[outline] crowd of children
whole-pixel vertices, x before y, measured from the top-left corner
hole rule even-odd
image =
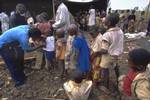
[[[87,79],[91,79],[97,86],[102,85],[109,89],[110,81],[110,72],[115,72],[116,76],[115,81],[123,95],[128,96],[133,96],[136,98],[143,100],[150,100],[150,70],[148,66],[150,62],[150,52],[144,49],[136,49],[129,51],[128,60],[129,66],[131,69],[127,74],[120,77],[119,76],[119,69],[118,65],[119,57],[123,54],[124,46],[124,32],[135,32],[135,24],[136,20],[135,11],[133,11],[129,16],[129,11],[127,11],[126,15],[122,15],[120,21],[120,16],[117,12],[111,13],[106,16],[105,12],[102,13],[103,19],[98,11],[96,14],[96,25],[94,29],[101,33],[95,34],[91,33],[93,40],[89,47],[87,39],[84,33],[80,31],[80,28],[87,31],[88,27],[87,28],[86,23],[87,18],[86,16],[87,12],[81,16],[82,18],[75,19],[82,25],[70,24],[65,31],[64,28],[60,28],[53,30],[52,26],[54,25],[52,21],[50,21],[46,12],[37,15],[36,20],[37,24],[29,23],[31,25],[15,27],[22,31],[20,27],[24,27],[28,30],[34,27],[35,29],[29,31],[29,37],[31,37],[33,41],[34,46],[42,47],[40,50],[36,51],[36,63],[34,68],[41,69],[43,59],[43,55],[46,62],[45,66],[47,70],[53,71],[52,69],[57,66],[61,78],[67,77],[73,81],[77,84],[81,83]],[[0,50],[0,54],[4,56],[2,53],[3,47],[3,41],[8,42],[2,39],[5,38],[5,34],[11,35],[7,33],[10,31],[14,32],[15,28],[14,28],[4,32],[0,39],[1,46]],[[143,26],[145,18],[144,17],[144,11],[141,14],[140,20],[138,21],[139,25]],[[141,28],[141,27],[136,30],[140,31],[144,31],[145,27]],[[21,8],[16,8],[21,10],[21,14],[25,9]],[[33,33],[38,34],[38,37],[34,36]],[[6,62],[9,67],[11,67],[7,61],[6,58]],[[20,15],[23,21],[25,19]],[[17,83],[21,85],[25,83]],[[11,72],[13,77],[14,72]],[[18,25],[23,23],[17,23]],[[24,46],[24,43],[21,44]],[[45,44],[45,47],[42,45]],[[91,88],[91,83],[90,86]],[[78,86],[80,85],[75,85]]]

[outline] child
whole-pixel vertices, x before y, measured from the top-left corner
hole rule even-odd
[[[64,62],[65,58],[66,44],[66,42],[64,38],[65,34],[64,35],[64,30],[62,29],[58,29],[56,32],[57,41],[56,42],[56,58],[58,62],[58,67],[60,70],[60,71],[62,78],[65,74],[65,60]]]
[[[102,34],[106,33],[105,32],[105,29],[101,28],[100,29],[100,30],[96,32],[99,32],[98,36],[96,38],[92,38],[94,39],[94,41],[91,46],[91,53],[92,62],[93,76],[92,78],[95,84],[96,83],[100,80],[100,75],[99,77],[100,73],[100,68],[97,68],[97,66],[100,66],[101,61],[101,57],[103,56],[98,56],[94,58],[92,58],[92,56],[95,56],[93,55],[96,51],[97,52],[101,50],[102,43],[101,45],[102,41]]]
[[[135,21],[134,20],[130,20],[128,24],[128,32],[130,33],[134,33],[135,29]]]
[[[48,15],[44,12],[36,16],[36,19],[37,23],[35,24],[35,28],[36,27],[41,31],[42,35],[42,37],[46,37],[49,36],[49,35],[52,31],[52,24],[48,22]],[[46,57],[44,56],[43,49],[39,49],[38,52],[37,50],[35,54],[36,60],[35,66],[31,67],[34,69],[39,70],[41,69],[44,64],[45,66],[45,62],[44,62]],[[36,44],[36,45],[40,45],[38,44],[40,43]]]
[[[102,39],[101,45],[101,49],[95,52],[93,55],[98,56],[102,56],[100,65],[101,71],[101,77],[103,81],[103,85],[107,87],[108,89],[109,85],[109,68],[112,67],[112,62],[114,66],[116,63],[117,65],[117,60],[119,56],[123,53],[123,43],[124,37],[123,33],[121,29],[117,27],[116,26],[119,21],[119,15],[114,13],[113,13],[109,15],[108,15],[105,20],[105,25],[107,26],[108,30],[103,34]],[[91,57],[94,58],[94,57],[95,56]]]
[[[52,31],[49,36],[46,37],[46,48],[43,48],[44,52],[45,50],[46,65],[45,64],[46,69],[51,70],[49,69],[54,68],[54,67],[53,63],[54,65],[55,51],[55,39],[52,33]]]
[[[99,56],[92,58],[93,54],[101,49],[102,35],[100,32],[99,34],[96,38],[94,42],[92,43],[91,47],[91,51],[92,65],[92,75],[93,73],[92,80],[95,82],[93,83],[97,83],[99,81],[100,77],[99,75],[101,74],[99,72],[100,68],[96,68],[98,67],[96,66],[100,67],[99,66],[101,60],[101,56]]]
[[[150,100],[150,71],[147,66],[150,62],[150,52],[147,51],[147,50],[140,48],[139,49],[135,49],[129,52],[128,58],[128,62],[130,69],[128,73],[126,75],[122,76],[119,78],[120,86],[119,85],[121,92],[126,96],[130,96],[138,98],[136,99],[145,100]]]

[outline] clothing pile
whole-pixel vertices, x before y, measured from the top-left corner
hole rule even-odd
[[[138,33],[132,33],[134,34],[129,33],[125,33],[125,36],[129,39],[136,39],[145,38],[147,33],[145,32],[140,32]]]

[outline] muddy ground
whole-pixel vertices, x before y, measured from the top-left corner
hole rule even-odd
[[[67,79],[65,79],[61,80],[58,76],[58,69],[56,68],[50,71],[45,70],[47,69],[42,69],[38,71],[37,70],[33,70],[29,68],[26,68],[25,71],[27,76],[28,76],[26,84],[18,88],[15,88],[14,86],[14,82],[12,81],[8,71],[6,67],[4,66],[0,66],[0,99],[3,100],[68,100],[67,95],[66,97],[63,87],[62,88],[63,84]],[[133,40],[125,42],[125,48],[124,53],[120,61],[120,73],[122,74],[127,72],[129,68],[127,66],[127,61],[126,59],[128,51],[134,48],[142,47],[147,49],[150,50],[150,38],[146,38],[146,39]],[[93,87],[93,89],[89,97],[89,100],[98,100],[99,96],[101,99],[102,100],[117,100],[119,95],[120,94],[116,92],[116,90],[112,84],[110,82],[110,91],[113,93],[109,94],[105,91],[105,92],[100,89]],[[111,80],[113,80],[113,76],[114,78],[113,74]]]

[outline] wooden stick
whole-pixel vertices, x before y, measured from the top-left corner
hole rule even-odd
[[[51,97],[49,98],[41,98],[38,100],[65,100],[63,99],[58,99]]]

